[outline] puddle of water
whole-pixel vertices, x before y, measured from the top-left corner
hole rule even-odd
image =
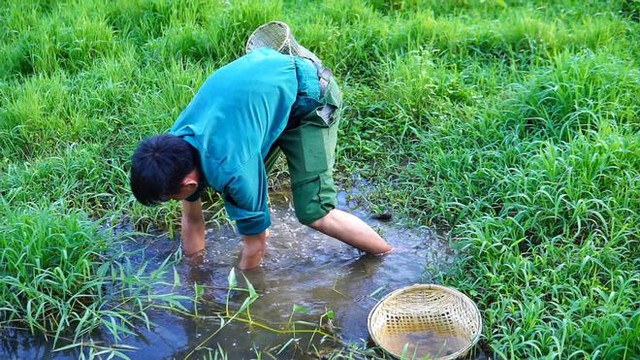
[[[392,290],[417,283],[431,282],[433,274],[425,272],[427,264],[441,270],[453,261],[453,253],[443,239],[426,229],[404,229],[392,221],[384,222],[372,219],[364,211],[351,208],[345,193],[339,195],[339,208],[347,210],[364,219],[395,247],[395,251],[383,257],[371,256],[299,224],[290,205],[286,202],[272,205],[272,225],[268,248],[260,268],[244,272],[236,271],[240,280],[244,274],[260,296],[250,307],[251,319],[265,325],[282,330],[290,320],[317,323],[326,311],[332,311],[335,319],[324,327],[341,340],[342,344],[322,343],[318,334],[312,339],[300,333],[295,335],[298,346],[288,346],[277,358],[306,358],[305,349],[314,346],[319,349],[341,348],[346,344],[368,342],[367,316],[377,301]],[[230,270],[238,263],[241,247],[238,235],[229,227],[207,230],[207,251],[198,259],[184,259],[175,267],[183,286],[172,291],[193,297],[195,284],[203,286],[205,291],[197,313],[207,318],[198,319],[155,309],[148,314],[155,327],[139,329],[137,336],[126,336],[122,342],[137,349],[124,352],[132,358],[150,358],[159,359],[182,358],[199,345],[203,345],[211,349],[222,348],[232,360],[256,358],[256,348],[274,354],[294,336],[290,334],[279,334],[240,322],[232,322],[220,329],[220,321],[215,315],[222,312],[228,300],[232,309],[238,308],[245,298],[242,294],[234,294],[227,300],[227,281]],[[3,336],[0,346],[0,358],[77,358],[78,354],[67,352],[52,353],[50,344],[13,330],[11,336]],[[180,242],[167,239],[144,240],[146,248],[145,256],[152,269],[177,250]],[[200,356],[208,354],[208,350],[201,350],[193,355]],[[307,311],[293,313],[294,307]],[[217,332],[208,342],[202,342]],[[298,329],[306,328],[297,324]]]

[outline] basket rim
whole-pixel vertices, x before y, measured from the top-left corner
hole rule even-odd
[[[472,307],[479,326],[477,331],[467,345],[455,353],[442,357],[436,358],[436,360],[451,360],[463,355],[476,345],[481,335],[483,326],[480,312],[475,302],[466,295],[458,290],[453,288],[437,284],[413,284],[395,290],[389,293],[379,300],[369,313],[367,319],[367,327],[370,336],[376,345],[379,346],[388,353],[397,358],[401,356],[391,351],[381,344],[380,339],[372,333],[372,319],[374,315],[385,302],[398,296],[403,293],[420,289],[421,290],[436,290],[452,294],[466,302]]]
[[[259,26],[250,34],[245,43],[245,53],[248,53],[253,50],[249,50],[251,40],[253,39],[254,35],[266,27],[274,25],[277,25],[282,26],[286,29],[287,35],[291,35],[291,30],[290,26],[286,23],[282,21],[273,20],[275,21],[270,21],[263,24]],[[279,51],[281,49],[275,49]]]

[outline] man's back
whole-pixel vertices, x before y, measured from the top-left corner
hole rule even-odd
[[[209,185],[221,192],[226,181],[220,176],[227,172],[233,172],[252,158],[256,156],[263,158],[286,126],[292,106],[295,101],[298,88],[294,60],[289,56],[281,54],[274,50],[263,48],[254,51],[219,69],[207,79],[191,102],[180,115],[170,133],[182,137],[198,150],[202,161],[203,171]]]

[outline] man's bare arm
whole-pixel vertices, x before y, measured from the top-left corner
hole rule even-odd
[[[266,249],[267,242],[267,238],[269,234],[269,230],[267,229],[261,233],[253,235],[242,235],[243,245],[243,249],[239,267],[242,270],[246,270],[254,268],[260,265]]]
[[[182,239],[183,251],[186,256],[194,255],[205,248],[205,223],[202,208],[202,204],[200,200],[193,202],[183,201],[182,222]]]

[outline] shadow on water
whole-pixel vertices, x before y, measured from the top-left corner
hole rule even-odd
[[[159,359],[182,358],[188,355],[199,358],[220,347],[231,359],[255,359],[257,351],[270,354],[277,358],[317,358],[317,353],[342,348],[346,345],[368,343],[367,315],[379,299],[392,290],[416,283],[431,282],[437,271],[444,269],[453,261],[453,253],[444,238],[424,228],[405,228],[395,222],[375,220],[367,213],[349,203],[347,194],[340,193],[339,208],[348,210],[366,221],[394,246],[395,251],[383,257],[371,256],[298,224],[289,202],[276,202],[272,207],[272,225],[268,248],[263,263],[258,269],[242,272],[235,270],[239,280],[244,274],[260,296],[250,307],[252,321],[277,329],[291,329],[291,323],[296,322],[296,329],[315,329],[315,326],[300,324],[304,322],[321,325],[323,330],[341,341],[322,341],[322,336],[288,332],[281,334],[239,321],[233,321],[220,328],[221,322],[217,315],[223,313],[227,302],[232,309],[238,309],[244,298],[243,293],[232,293],[228,299],[228,275],[238,262],[241,246],[238,235],[229,227],[206,230],[207,250],[200,257],[183,259],[175,268],[182,286],[172,291],[193,297],[196,283],[205,290],[197,309],[200,319],[167,311],[153,310],[147,314],[154,325],[151,329],[141,328],[136,336],[128,336],[121,342],[136,349],[124,352],[131,358]],[[0,357],[5,358],[76,358],[79,354],[52,352],[50,343],[14,332],[0,341]],[[141,240],[146,247],[144,257],[130,261],[149,261],[151,269],[179,250],[179,241],[153,238]],[[331,322],[326,321],[329,312],[334,316]]]

